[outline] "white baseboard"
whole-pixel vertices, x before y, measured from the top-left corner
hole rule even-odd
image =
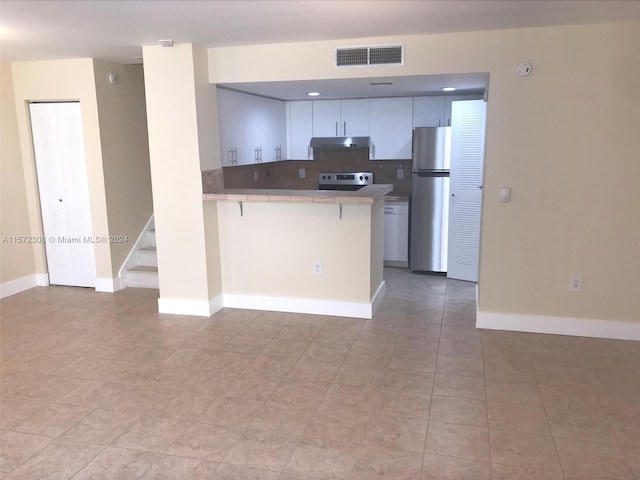
[[[123,285],[122,278],[118,277],[114,278],[96,278],[95,287],[96,292],[104,292],[113,293],[122,289]]]
[[[50,286],[48,273],[44,273],[46,274],[36,274],[36,280],[37,286]]]
[[[372,318],[373,315],[378,308],[383,299],[386,292],[386,285],[385,281],[382,281],[372,299],[372,316],[368,318]]]
[[[162,298],[162,297],[158,299],[158,309],[159,313],[166,314],[200,316],[208,317],[212,315],[222,308],[223,304],[222,296],[220,295],[208,301],[189,300]]]
[[[30,289],[38,286],[37,274],[33,274],[13,280],[0,284],[0,298],[4,298]]]
[[[257,310],[324,315],[371,319],[374,311],[384,294],[384,282],[382,282],[371,303],[342,302],[336,301],[301,298],[294,298],[229,294],[223,294],[223,307]]]
[[[497,313],[476,311],[476,327],[486,329],[515,331],[537,333],[566,335],[640,341],[640,322],[611,321],[607,320],[579,318]]]

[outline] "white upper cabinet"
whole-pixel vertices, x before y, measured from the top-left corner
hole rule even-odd
[[[312,102],[312,128],[314,137],[369,136],[369,99],[350,99],[348,100],[318,100]]]
[[[400,97],[396,98],[370,98],[370,135],[371,139],[370,158],[383,160],[388,159],[395,159],[404,160],[411,159],[412,149],[413,103],[412,97]]]
[[[246,155],[244,115],[245,115],[245,95],[234,91],[217,88],[219,123],[221,156],[222,166],[228,166],[237,165],[244,161]]]
[[[349,100],[341,100],[341,123],[342,133],[337,136],[347,136],[351,137],[358,136],[369,136],[370,132],[370,99],[351,99]]]
[[[293,101],[287,102],[287,133],[288,159],[293,160],[309,160],[313,159],[312,149],[310,147],[310,140],[313,135],[312,110],[312,101]]]
[[[413,122],[413,127],[431,127],[446,126],[445,107],[445,96],[425,96],[423,97],[414,97]]]
[[[283,101],[218,88],[218,107],[222,166],[228,166],[275,161],[286,159],[286,126],[285,105]]]

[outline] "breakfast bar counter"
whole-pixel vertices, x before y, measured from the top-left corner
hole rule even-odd
[[[372,204],[381,199],[393,190],[393,186],[388,184],[372,184],[355,191],[317,190],[298,190],[260,189],[222,189],[216,192],[203,194],[203,200],[263,202],[317,203],[354,204]]]

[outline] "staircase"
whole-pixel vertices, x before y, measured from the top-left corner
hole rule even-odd
[[[155,230],[152,221],[149,226],[139,240],[135,250],[130,257],[124,271],[124,285],[127,287],[140,288],[159,288],[156,246]]]

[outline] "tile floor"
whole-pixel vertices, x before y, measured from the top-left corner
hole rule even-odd
[[[5,479],[180,479],[299,480],[303,479],[504,480],[640,479],[640,343],[594,339],[476,330],[474,326],[475,285],[426,276],[417,276],[400,269],[386,269],[387,295],[373,320],[224,309],[210,319],[155,314],[157,290],[127,289],[114,295],[63,287],[38,288],[2,300],[2,356],[0,470]]]

